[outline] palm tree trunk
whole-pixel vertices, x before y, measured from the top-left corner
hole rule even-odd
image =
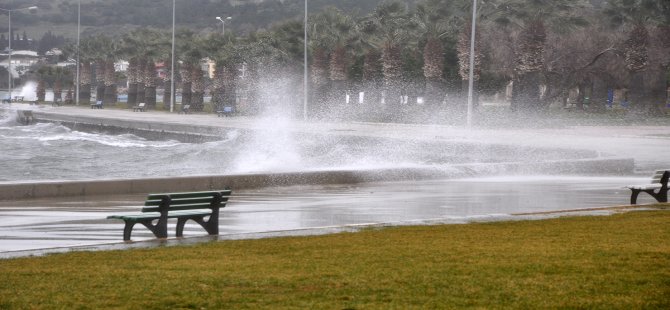
[[[379,105],[381,98],[380,87],[381,73],[380,62],[381,54],[376,50],[369,50],[364,57],[363,73],[364,89],[364,102],[374,106]]]
[[[104,100],[106,104],[116,104],[117,100],[117,89],[114,63],[113,59],[106,62],[105,76],[104,80],[105,86],[104,94],[106,99]]]
[[[323,48],[318,48],[314,51],[313,60],[311,65],[312,97],[310,101],[317,107],[312,111],[322,111],[326,104],[326,95],[328,83],[327,73],[328,63],[328,54]]]
[[[105,94],[105,87],[104,83],[105,77],[105,64],[103,60],[97,60],[96,63],[96,100],[99,101],[104,100]]]
[[[431,105],[438,106],[444,96],[444,85],[442,76],[444,64],[444,50],[441,43],[438,38],[432,37],[427,40],[423,54],[424,62],[423,73],[426,81],[425,94],[426,103]]]
[[[652,111],[653,105],[649,99],[649,95],[645,90],[645,85],[644,74],[647,69],[649,57],[647,51],[647,47],[649,38],[649,34],[646,28],[643,24],[637,24],[630,33],[628,39],[625,43],[626,47],[624,53],[626,66],[630,73],[629,88],[629,98],[631,101],[631,107],[639,112],[647,112]]]
[[[224,77],[226,69],[224,65],[217,64],[214,77],[212,95],[212,100],[217,110],[218,110],[225,105],[224,98],[225,89],[224,86]]]
[[[36,90],[37,101],[39,102],[43,102],[45,101],[46,89],[45,83],[43,79],[41,78],[40,78],[37,85]]]
[[[133,106],[137,104],[137,92],[138,58],[134,57],[130,59],[127,73],[128,81],[128,105]]]
[[[60,80],[56,80],[54,83],[54,87],[53,91],[54,95],[54,101],[58,101],[62,102],[62,83]]]
[[[384,88],[385,97],[384,95],[385,105],[400,105],[400,82],[402,74],[401,48],[392,44],[386,44],[382,54],[382,69],[384,80]]]
[[[181,102],[182,106],[191,105],[192,94],[191,87],[192,89],[191,74],[191,65],[185,63],[180,69],[180,74],[182,79]]]
[[[73,102],[73,90],[71,86],[67,91],[64,99],[64,103],[68,104],[72,104]]]
[[[223,83],[224,91],[224,101],[227,106],[232,106],[237,111],[236,99],[237,93],[236,84],[237,86],[236,77],[236,71],[234,67],[226,67]]]
[[[165,67],[165,71],[163,81],[164,87],[163,102],[166,109],[172,105],[172,85],[171,74],[172,70],[171,65],[171,59],[167,59],[164,61]]]
[[[471,34],[470,23],[466,23],[466,25],[462,30],[459,36],[459,40],[457,45],[459,64],[459,74],[461,78],[461,97],[464,103],[467,100],[469,89],[470,54]],[[475,43],[474,67],[473,78],[473,103],[476,107],[479,104],[477,87],[481,73],[481,61],[482,57],[480,45],[479,35],[477,32],[475,35],[476,40]]]
[[[330,98],[332,103],[344,103],[346,87],[347,73],[346,50],[344,47],[339,46],[331,53],[330,62],[330,70],[329,74],[332,85]]]
[[[80,103],[84,105],[90,105],[91,89],[91,63],[88,61],[84,61],[81,66],[79,95]]]
[[[199,65],[194,65],[192,72],[192,82],[191,86],[192,88],[191,109],[195,111],[203,111],[204,107],[204,91],[205,87],[204,83],[203,72]]]
[[[156,79],[155,74],[156,68],[155,64],[153,60],[149,60],[146,65],[143,78],[145,85],[145,97],[144,101],[149,108],[156,109]]]
[[[513,111],[521,110],[528,111],[538,111],[542,106],[540,88],[542,77],[542,72],[544,65],[544,50],[546,38],[546,31],[542,21],[537,20],[529,23],[520,35],[516,63],[516,76],[514,80],[514,88],[512,94],[511,107]]]
[[[145,85],[146,81],[144,79],[144,73],[146,69],[146,62],[144,58],[145,57],[143,57],[138,60],[139,64],[137,70],[137,84],[136,88],[137,96],[137,100],[145,100]]]

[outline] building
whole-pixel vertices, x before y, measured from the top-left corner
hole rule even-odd
[[[39,58],[38,53],[34,51],[24,50],[13,50],[11,56],[12,76],[16,78],[18,77],[27,71],[29,67],[39,62]],[[9,53],[6,49],[4,52],[0,53],[0,66],[6,68],[10,67],[9,66],[8,62],[9,58]]]

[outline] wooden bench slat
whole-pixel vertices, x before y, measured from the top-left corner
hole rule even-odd
[[[207,194],[211,195],[220,194],[226,196],[231,194],[231,190],[223,190],[221,191],[208,191],[194,192],[174,193],[152,194],[148,195],[147,200],[154,200],[158,199],[159,200],[165,197],[170,197],[173,199],[189,198],[196,197],[202,197],[207,195]]]
[[[170,200],[170,205],[172,206],[186,204],[209,203],[211,203],[214,199],[213,195],[212,197],[207,197],[199,198],[199,197],[180,199],[174,199]],[[149,200],[145,201],[145,206],[159,206],[162,202],[162,200]]]
[[[630,185],[625,188],[634,189],[646,190],[649,189],[657,189],[662,187],[662,184],[658,183],[659,184],[653,184],[635,185]]]
[[[180,210],[199,209],[205,209],[210,208],[212,207],[211,203],[195,203],[193,204],[171,205],[169,206],[168,211],[169,212]],[[150,207],[146,207],[142,208],[141,212],[160,212],[160,207],[156,206],[157,207],[151,206]]]
[[[152,219],[160,219],[160,213],[156,212],[149,212],[147,213],[138,214],[120,215],[114,215],[106,217],[109,219],[139,220]],[[177,218],[185,216],[192,216],[201,215],[206,216],[211,214],[213,212],[210,210],[206,210],[200,209],[198,210],[188,210],[182,211],[170,212],[167,217],[170,218]]]

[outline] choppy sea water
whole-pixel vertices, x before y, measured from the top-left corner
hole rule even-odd
[[[403,141],[390,138],[386,139],[340,135],[323,136],[293,133],[282,129],[282,124],[275,122],[265,130],[245,131],[233,129],[226,129],[220,133],[220,140],[201,143],[187,143],[174,140],[150,140],[131,134],[112,134],[78,131],[56,123],[39,123],[23,126],[16,121],[16,110],[0,108],[0,182],[26,181],[108,179],[256,173],[349,169],[370,169],[426,167],[450,171],[456,165],[469,165],[459,169],[469,171],[488,164],[515,162],[524,163],[552,160],[565,160],[597,157],[596,152],[545,148],[437,141]]]

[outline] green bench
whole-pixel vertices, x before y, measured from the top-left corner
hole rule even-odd
[[[198,223],[207,231],[209,235],[217,235],[219,232],[219,209],[224,207],[230,196],[232,191],[227,190],[210,191],[155,194],[149,194],[142,209],[140,214],[126,215],[114,215],[106,217],[109,219],[120,219],[125,221],[125,225],[123,235],[124,241],[130,240],[131,235],[134,225],[138,223],[143,225],[149,229],[157,238],[167,238],[167,223],[169,218],[177,218],[176,237],[182,237],[185,224],[188,220],[192,220]]]
[[[640,185],[632,185],[625,187],[632,191],[630,201],[632,205],[636,204],[637,198],[640,193],[644,192],[650,195],[655,198],[659,202],[668,202],[668,190],[670,175],[670,169],[665,170],[660,170],[656,171],[652,177],[650,184]]]

